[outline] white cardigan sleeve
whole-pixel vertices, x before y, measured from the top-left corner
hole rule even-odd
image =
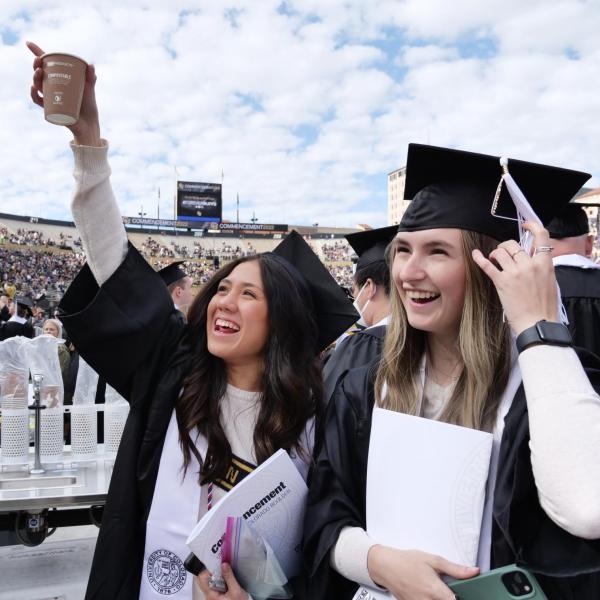
[[[127,254],[128,242],[122,220],[109,179],[111,172],[107,159],[108,143],[102,139],[103,146],[99,147],[81,146],[71,143],[71,147],[74,155],[74,176],[76,184],[71,207],[75,224],[81,237],[88,264],[98,284],[102,285],[119,266]]]
[[[340,532],[338,539],[330,553],[330,565],[346,579],[377,589],[382,589],[372,581],[368,569],[368,555],[370,548],[377,543],[370,538],[366,531],[360,527],[344,527]]]
[[[539,345],[527,349],[520,355],[519,360],[528,406],[530,430],[530,445],[532,466],[541,506],[553,521],[572,534],[585,539],[600,539],[600,397],[595,392],[574,350],[566,347]]]

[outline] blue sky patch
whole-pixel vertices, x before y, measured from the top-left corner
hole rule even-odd
[[[482,30],[477,30],[465,35],[454,44],[458,51],[461,58],[491,59],[497,55],[499,50],[497,41],[492,36],[487,34],[483,35]]]
[[[252,108],[253,112],[264,112],[264,108],[257,97],[250,94],[246,94],[241,92],[236,92],[235,96],[240,102],[243,106],[247,106]]]
[[[301,147],[305,148],[313,144],[319,138],[320,128],[313,125],[305,124],[301,124],[292,128],[292,133],[296,136],[301,138],[302,142]]]
[[[17,44],[20,38],[14,31],[8,28],[4,28],[0,31],[0,35],[3,45],[11,46]]]
[[[572,60],[576,61],[581,59],[581,55],[580,52],[571,47],[567,47],[564,52],[565,56],[570,60]]]

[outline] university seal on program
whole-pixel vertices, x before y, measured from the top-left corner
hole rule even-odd
[[[177,555],[170,551],[165,549],[160,549],[155,551],[149,556],[147,565],[146,574],[151,585],[159,594],[166,595],[171,595],[175,594],[181,590],[186,583],[187,573],[181,560]]]

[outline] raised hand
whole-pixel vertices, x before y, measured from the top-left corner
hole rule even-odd
[[[542,226],[532,223],[525,223],[524,228],[530,230],[534,237],[535,255],[529,256],[514,239],[501,243],[489,256],[488,261],[479,250],[473,250],[473,261],[490,277],[496,288],[510,326],[517,335],[541,320],[558,321],[558,297],[550,246],[549,234]]]
[[[94,65],[89,64],[87,68],[86,77],[79,119],[77,123],[67,127],[73,133],[75,144],[91,146],[102,146],[101,140],[99,118],[95,94],[96,75]],[[33,80],[30,92],[32,100],[36,105],[43,107],[43,94],[42,90],[43,74],[41,57],[45,52],[33,42],[26,42],[27,47],[35,56],[33,63]]]
[[[462,566],[451,562],[441,557],[415,550],[401,550],[375,544],[370,550],[368,556],[368,570],[371,577],[377,584],[384,587],[398,600],[455,600],[455,596],[451,589],[442,581],[441,575],[448,575],[457,579],[466,579],[479,574],[479,568]]]

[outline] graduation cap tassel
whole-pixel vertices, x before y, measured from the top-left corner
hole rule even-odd
[[[508,170],[508,159],[502,156],[499,161],[503,171],[496,193],[494,204],[494,210],[497,205],[502,185],[504,183],[516,208],[519,232],[519,244],[530,257],[532,254],[533,235],[527,230],[524,230],[522,226],[524,222],[532,222],[543,226],[542,222],[529,203]],[[558,318],[563,324],[568,324],[568,318],[562,300],[560,289],[556,283],[558,302]]]
[[[520,244],[527,253],[531,255],[533,238],[529,231],[524,230],[522,226],[524,222],[533,222],[543,226],[542,222],[533,209],[527,200],[511,175],[508,168],[508,159],[505,157],[501,157],[500,162],[503,172],[501,179],[500,186],[504,182],[515,206],[517,212],[519,231]]]

